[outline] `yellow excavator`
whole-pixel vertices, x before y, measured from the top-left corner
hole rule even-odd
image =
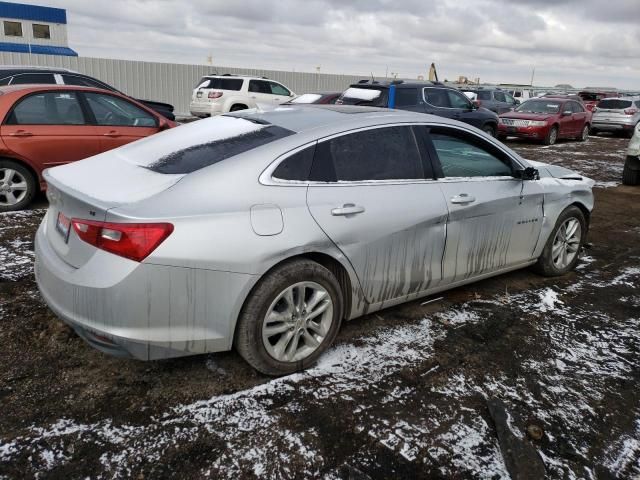
[[[429,70],[428,76],[428,80],[433,82],[434,81],[439,82],[436,68],[435,63],[431,63]]]

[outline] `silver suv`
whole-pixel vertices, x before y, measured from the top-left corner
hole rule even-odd
[[[190,111],[193,116],[202,117],[207,117],[240,110],[259,107],[268,109],[289,101],[296,96],[291,90],[279,83],[264,77],[257,77],[226,74],[222,75],[209,75],[202,78],[194,89],[190,106]]]
[[[594,111],[592,119],[592,123],[591,134],[594,135],[601,131],[605,131],[617,133],[621,133],[629,137],[633,136],[634,129],[640,120],[640,97],[635,96],[633,97],[607,98],[600,101]]]

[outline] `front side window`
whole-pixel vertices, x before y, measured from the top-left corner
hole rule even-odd
[[[494,93],[494,97],[496,101],[502,102],[506,102],[507,101],[504,93],[499,91],[495,91]]]
[[[81,125],[85,124],[84,116],[76,94],[72,92],[48,92],[30,95],[17,103],[9,117],[7,123],[14,125]]]
[[[413,106],[417,104],[418,89],[414,88],[400,88],[396,90],[396,106]]]
[[[509,94],[508,93],[504,93],[505,98],[507,103],[514,104],[516,103],[514,97],[513,97]]]
[[[84,94],[98,125],[105,126],[153,127],[157,126],[157,121],[152,115],[133,104],[123,99],[109,95],[88,92]]]
[[[446,91],[444,89],[432,88],[424,88],[424,98],[427,103],[432,106],[443,108],[450,108],[449,98]]]
[[[56,81],[54,75],[49,73],[28,73],[24,74],[19,74],[14,76],[11,82],[11,85],[22,84],[56,84]]]
[[[33,34],[34,38],[43,39],[50,39],[50,27],[49,25],[37,24],[33,24]]]
[[[314,160],[311,176],[312,180],[331,182],[344,182],[409,179],[423,179],[424,175],[420,155],[413,132],[411,127],[402,126],[372,129],[344,135],[318,144]]]
[[[23,35],[22,28],[22,24],[19,22],[8,21],[4,21],[4,34],[7,36],[22,37]]]
[[[468,138],[462,133],[452,132],[442,129],[431,129],[430,137],[440,162],[445,177],[484,177],[511,176],[512,172],[510,166],[493,152],[490,146],[483,145],[480,139]]]
[[[269,83],[270,91],[271,94],[276,95],[288,96],[290,95],[290,91],[281,85],[277,83],[273,82],[267,82]]]
[[[449,97],[449,101],[452,108],[465,109],[471,109],[471,105],[467,97],[460,93],[456,91],[452,90],[446,90]]]
[[[283,160],[274,171],[272,176],[277,179],[291,181],[299,181],[303,182],[308,180],[314,156],[315,149],[315,145],[313,145],[297,152]]]

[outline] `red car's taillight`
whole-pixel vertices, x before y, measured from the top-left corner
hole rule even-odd
[[[169,223],[116,223],[93,221],[73,218],[72,222],[73,228],[80,239],[100,249],[139,262],[143,260],[161,244],[173,231],[174,227]]]
[[[208,98],[212,99],[219,98],[223,95],[223,92],[215,91],[210,91],[208,94]]]

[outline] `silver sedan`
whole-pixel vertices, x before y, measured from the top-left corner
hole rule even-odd
[[[50,207],[36,235],[36,276],[40,291],[51,309],[91,345],[107,353],[147,360],[235,349],[254,367],[265,374],[280,375],[308,367],[334,341],[342,321],[502,273],[531,266],[544,275],[561,275],[575,267],[586,234],[593,205],[592,181],[562,167],[529,162],[474,127],[444,118],[408,112],[356,107],[318,106],[285,106],[269,112],[243,112],[197,121],[77,163],[45,171]]]

